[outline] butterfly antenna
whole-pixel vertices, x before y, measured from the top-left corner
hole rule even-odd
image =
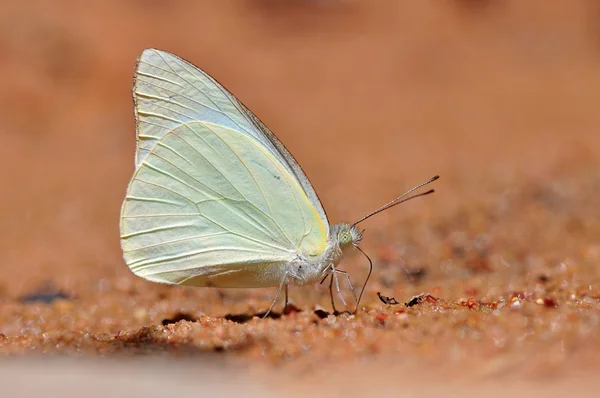
[[[377,214],[394,206],[412,199],[419,197],[428,195],[436,191],[432,189],[423,193],[416,194],[412,196],[405,197],[414,191],[422,187],[431,183],[439,178],[438,174],[427,181],[416,186],[412,188],[398,197],[374,211],[365,216],[359,220],[352,224],[354,226],[376,214]]]
[[[368,259],[369,263],[369,271],[366,279],[362,287],[359,295],[357,301],[356,306],[355,313],[358,311],[360,302],[364,292],[366,286],[368,281],[370,278],[372,272],[373,266],[372,260],[370,258],[359,246],[355,246],[356,250],[357,249]]]

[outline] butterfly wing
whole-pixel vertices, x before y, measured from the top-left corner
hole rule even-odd
[[[296,178],[323,222],[329,226],[325,211],[314,189],[300,166],[272,132],[240,101],[216,80],[192,64],[170,53],[154,49],[146,49],[138,59],[134,84],[134,96],[137,127],[136,167],[145,159],[160,138],[177,126],[188,121],[205,121],[234,129],[254,139],[281,162],[288,171]]]
[[[321,206],[315,207],[311,198],[312,187],[306,192],[304,185],[308,180],[288,153],[281,154],[278,141],[273,142],[256,124],[246,109],[212,79],[192,65],[172,55],[154,50],[146,50],[139,59],[134,95],[136,106],[138,141],[135,172],[128,188],[121,215],[121,240],[125,261],[134,273],[147,279],[160,282],[198,285],[251,287],[279,285],[283,276],[282,265],[292,260],[297,253],[320,254],[325,248],[328,230]],[[304,179],[297,177],[298,169]]]

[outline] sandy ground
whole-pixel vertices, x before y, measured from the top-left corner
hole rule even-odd
[[[200,390],[223,393],[326,392],[333,396],[373,393],[406,396],[537,394],[562,397],[567,392],[593,396],[600,383],[594,375],[600,364],[600,111],[600,8],[595,1],[486,1],[408,2],[333,0],[180,1],[109,1],[93,4],[69,0],[5,3],[0,12],[0,87],[0,177],[2,181],[0,232],[0,353],[10,357],[0,361],[5,391],[43,387],[52,380],[57,389],[78,379],[85,388],[118,379],[117,387],[196,395]],[[134,136],[131,87],[135,58],[148,46],[175,52],[214,75],[266,122],[304,167],[333,222],[352,221],[432,175],[441,174],[434,195],[401,206],[366,222],[363,247],[376,263],[358,314],[333,316],[326,286],[292,288],[291,299],[301,311],[266,319],[252,318],[269,306],[275,289],[235,290],[199,289],[157,285],[134,277],[122,261],[118,235],[119,208],[133,168]],[[357,284],[367,275],[363,258],[351,255],[343,264]],[[402,305],[421,292],[429,298],[411,307]],[[376,293],[395,298],[400,304],[384,305]],[[26,372],[40,380],[38,384],[24,380]],[[124,372],[132,372],[132,379],[119,378]]]

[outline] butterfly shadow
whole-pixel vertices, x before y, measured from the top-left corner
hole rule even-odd
[[[235,314],[227,314],[222,317],[225,319],[237,323],[246,323],[255,318],[266,319],[264,318],[273,319],[280,319],[284,315],[289,315],[295,313],[302,312],[302,310],[292,305],[288,305],[288,307],[285,312],[279,312],[271,311],[267,316],[267,311],[263,311],[252,314],[245,313]],[[341,311],[328,312],[322,309],[316,309],[312,312],[320,319],[324,319],[331,315],[338,316],[344,314],[348,314],[348,311],[340,312]]]
[[[255,318],[266,319],[264,318],[273,319],[280,319],[285,314],[287,315],[293,312],[299,312],[300,310],[294,307],[294,309],[286,311],[285,313],[279,313],[272,310],[267,316],[267,311],[258,312],[251,314],[247,313],[233,314],[227,314],[222,317],[225,319],[237,323],[245,323]],[[179,312],[169,318],[162,319],[162,325],[165,326],[183,321],[193,322],[197,322],[199,319],[190,314],[183,312]]]
[[[144,327],[127,333],[120,333],[107,339],[101,338],[103,342],[108,344],[108,353],[122,355],[145,356],[153,356],[200,357],[207,358],[211,361],[224,361],[223,352],[242,351],[248,349],[257,342],[251,340],[238,342],[239,344],[223,346],[217,345],[204,347],[188,342],[184,339],[178,342],[165,337],[162,328],[158,325]],[[227,314],[223,318],[236,323],[245,323],[255,318],[265,318],[267,312],[263,311],[250,314],[246,313],[238,314]],[[181,322],[199,322],[198,318],[186,313],[181,312],[163,320],[162,327]],[[302,310],[295,307],[292,309],[288,309],[285,313],[271,312],[266,317],[270,319],[279,319],[286,315],[291,315]],[[337,315],[341,313],[331,313],[317,308],[314,313],[318,318],[323,319],[331,315]]]
[[[266,311],[261,312],[257,312],[253,314],[244,313],[236,314],[227,314],[222,317],[226,320],[241,324],[246,323],[256,317],[262,319],[267,319],[265,318],[274,319],[280,319],[284,314],[272,311],[267,315]]]

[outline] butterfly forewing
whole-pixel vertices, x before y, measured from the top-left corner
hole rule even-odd
[[[204,121],[233,129],[248,136],[260,144],[277,159],[298,181],[324,224],[328,225],[328,221],[322,205],[314,189],[299,165],[271,131],[240,101],[214,79],[204,72],[190,63],[172,54],[154,49],[146,49],[138,60],[134,84],[134,95],[137,129],[136,168],[142,162],[162,137],[176,127],[190,121]]]

